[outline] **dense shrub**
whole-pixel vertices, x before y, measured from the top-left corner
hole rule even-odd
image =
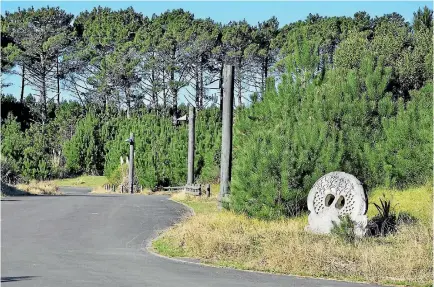
[[[16,98],[11,95],[5,95],[1,94],[1,111],[2,123],[6,123],[5,122],[10,113],[17,117],[17,121],[21,124],[21,130],[23,131],[29,127],[31,123],[35,118],[34,114],[26,103],[20,103]]]
[[[428,84],[425,88],[413,95],[412,99],[406,103],[394,100],[392,94],[387,91],[391,70],[385,66],[382,60],[369,56],[362,59],[360,68],[350,70],[337,68],[320,76],[313,76],[311,82],[300,81],[298,73],[289,73],[284,77],[277,90],[270,89],[265,95],[264,100],[237,114],[235,127],[233,177],[231,189],[231,208],[249,215],[268,218],[295,214],[306,207],[306,197],[314,182],[322,175],[331,171],[340,170],[353,174],[370,188],[379,185],[405,186],[426,181],[430,175],[430,155],[432,123],[432,107],[427,95],[432,93],[432,85]]]
[[[36,123],[32,124],[24,133],[20,129],[20,125],[12,115],[11,113],[2,126],[2,158],[4,156],[12,173],[21,175],[26,179],[44,179],[49,178],[52,174],[49,151],[47,147],[46,136],[44,136],[44,127],[40,124]]]
[[[63,150],[66,160],[66,167],[69,173],[76,174],[82,173],[91,174],[95,174],[97,175],[102,173],[104,164],[104,160],[103,147],[101,143],[100,129],[101,127],[101,119],[94,113],[92,112],[87,114],[85,118],[77,123],[75,132],[72,138],[63,145]]]
[[[11,184],[15,184],[21,181],[21,177],[19,172],[17,169],[16,165],[13,160],[2,155],[0,159],[1,181],[3,183]]]
[[[355,231],[355,225],[350,216],[349,215],[345,215],[340,217],[340,223],[338,224],[334,221],[332,222],[333,226],[331,233],[339,238],[343,241],[347,243],[354,244],[356,240],[357,237]]]
[[[178,126],[173,126],[170,118],[158,116],[152,113],[126,119],[120,118],[107,124],[103,129],[105,134],[109,134],[113,138],[108,141],[105,147],[106,152],[104,174],[112,178],[112,173],[118,173],[120,158],[129,156],[129,145],[124,141],[130,136],[130,132],[134,132],[135,140],[135,170],[141,185],[149,187],[185,184],[186,179],[187,167],[188,132],[186,123],[182,123]],[[195,171],[196,179],[204,181],[216,179],[218,175],[219,152],[221,139],[219,113],[217,109],[210,109],[198,113],[196,121],[196,140]]]
[[[10,113],[1,127],[1,151],[2,159],[7,159],[11,170],[21,172],[22,158],[23,152],[26,146],[26,142],[24,140],[24,132],[21,131],[20,126],[15,117]]]
[[[110,185],[111,184],[117,186],[121,184],[125,176],[128,176],[128,165],[124,164],[121,165],[119,165],[115,170],[114,169],[108,177],[108,181]]]
[[[50,153],[48,146],[47,138],[45,129],[46,127],[41,124],[32,124],[29,129],[27,129],[25,135],[26,141],[26,146],[23,152],[23,163],[22,172],[23,176],[29,179],[37,179],[44,180],[52,177],[52,169]]]
[[[411,92],[411,100],[408,102],[399,101],[396,103],[397,115],[382,121],[383,131],[384,138],[375,144],[374,152],[378,153],[377,160],[380,162],[377,164],[384,172],[381,184],[388,186],[395,186],[401,188],[410,185],[424,184],[429,179],[432,174],[432,138],[433,122],[432,113],[433,109],[432,105],[433,85],[429,83],[419,90]],[[374,172],[382,173],[377,168]]]
[[[220,175],[219,174],[221,139],[221,121],[219,108],[211,108],[199,112],[197,116],[195,125],[196,131],[195,175],[195,179],[200,182],[208,182],[212,181],[214,182],[218,181]]]

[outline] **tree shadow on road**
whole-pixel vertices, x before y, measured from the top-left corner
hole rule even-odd
[[[1,185],[1,191],[2,195],[9,196],[35,196],[35,195],[30,193],[16,188],[17,187],[11,186],[2,182]]]
[[[14,277],[1,277],[1,281],[2,283],[13,282],[21,281],[26,280],[30,280],[37,277],[38,276],[18,276]]]

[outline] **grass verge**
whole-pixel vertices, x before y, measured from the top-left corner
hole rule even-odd
[[[77,187],[84,187],[95,188],[100,187],[109,182],[105,176],[80,176],[75,178],[58,179],[49,181],[49,182],[54,184],[60,187],[68,186]]]
[[[32,181],[28,184],[19,184],[15,186],[8,185],[4,183],[1,183],[1,196],[15,196],[36,195],[58,195],[62,194],[58,191],[58,187],[53,183],[49,182],[44,182]]]
[[[375,237],[364,238],[353,243],[347,243],[335,236],[316,235],[304,231],[307,221],[307,216],[269,221],[254,219],[228,211],[217,211],[216,198],[198,198],[181,193],[171,196],[173,200],[184,203],[193,208],[196,214],[170,229],[151,244],[154,250],[161,254],[172,257],[187,257],[200,259],[204,263],[237,268],[287,274],[387,284],[414,286],[431,286],[433,270],[432,257],[433,230],[431,222],[432,190],[430,186],[399,191],[380,189],[374,191],[370,197],[371,202],[376,202],[384,194],[388,197],[393,197],[398,212],[404,211],[421,219],[416,224],[400,226],[397,233],[383,237]],[[374,208],[370,205],[369,217],[375,215]],[[214,186],[213,194],[217,194],[217,187]]]
[[[124,194],[126,195],[130,193],[128,192],[121,193],[118,189],[114,192],[110,190],[106,190],[103,186],[98,186],[94,188],[93,188],[91,192],[91,193],[100,194]],[[145,189],[140,192],[134,193],[136,195],[145,195],[160,194],[164,194],[166,193],[152,192],[152,191],[148,189]]]

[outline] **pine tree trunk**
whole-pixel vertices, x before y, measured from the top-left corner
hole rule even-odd
[[[155,86],[155,71],[152,67],[151,76],[152,85],[151,83],[152,90],[152,101],[151,106],[155,108],[157,105],[157,96]]]
[[[57,57],[56,68],[57,85],[57,103],[59,107],[60,104],[60,83],[59,66],[59,61]]]
[[[241,68],[242,58],[240,57],[238,61],[238,105],[241,106],[242,106],[242,77]]]
[[[264,69],[265,81],[268,77],[268,66],[269,62],[268,55],[265,60],[265,64]]]
[[[151,82],[152,92],[152,104],[151,104],[153,108],[156,108],[157,104],[157,94],[155,84],[155,71],[154,67],[152,67],[151,74],[151,78],[152,84]],[[155,54],[153,51],[152,56],[152,61],[155,61]]]
[[[41,54],[41,59],[42,73],[41,77],[42,81],[41,93],[42,109],[42,121],[43,125],[45,125],[47,120],[47,104],[46,85],[46,71],[45,62],[43,57]]]
[[[220,72],[219,89],[220,87],[220,114],[222,117],[223,107],[223,69],[224,65],[222,61],[221,65]]]
[[[201,108],[200,107],[200,88],[199,71],[199,65],[196,65],[195,70],[195,104],[197,109]]]
[[[121,112],[122,106],[122,102],[120,97],[120,93],[117,93],[117,112],[118,116],[121,116],[122,114],[122,110]]]
[[[42,84],[41,96],[42,104],[42,121],[43,125],[46,124],[47,118],[47,103],[46,88],[45,77],[46,79],[45,72],[45,68],[43,69]]]
[[[125,90],[126,99],[127,109],[127,117],[129,120],[130,116],[130,112],[131,106],[130,97],[129,90],[127,87]]]
[[[165,81],[165,77],[164,68],[163,70],[162,80],[163,86],[163,108],[166,109],[167,105],[167,99]]]
[[[109,109],[108,96],[107,92],[105,92],[105,114],[108,115],[109,113]]]
[[[200,107],[198,108],[203,109],[204,107],[204,95],[203,78],[203,58],[201,55],[200,64],[199,76],[200,82]]]
[[[42,138],[44,150],[46,147],[47,140],[46,133],[46,127],[48,115],[47,117],[47,103],[46,84],[45,82],[46,78],[46,71],[45,66],[43,63],[42,84],[41,96],[42,104]]]
[[[264,74],[265,74],[264,68],[264,64],[262,64],[261,75],[261,93],[263,94],[265,91],[265,78]]]
[[[171,89],[172,97],[172,107],[173,117],[176,118],[177,110],[177,89],[172,85]],[[171,79],[172,84],[174,80],[174,72],[172,72]]]
[[[22,73],[21,78],[22,76],[21,83],[21,87],[20,102],[23,103],[24,101],[24,97],[25,81],[25,66],[23,63],[22,68]]]
[[[269,60],[268,55],[265,59],[264,70],[264,84],[263,89],[265,93],[266,88],[266,84],[268,76],[268,66]]]
[[[173,120],[174,124],[176,122],[177,114],[177,90],[175,86],[175,71],[172,66],[170,76],[172,99],[172,106]],[[173,45],[172,52],[172,64],[175,63],[176,58],[175,60],[176,47],[177,46]]]

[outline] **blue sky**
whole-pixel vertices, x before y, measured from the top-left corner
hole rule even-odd
[[[419,7],[427,6],[433,10],[433,1],[384,2],[357,2],[353,1],[343,2],[265,2],[249,2],[245,1],[239,2],[216,2],[212,1],[200,2],[175,1],[171,2],[158,1],[150,2],[124,1],[120,2],[110,1],[70,1],[66,2],[58,1],[1,1],[1,14],[7,11],[11,12],[16,11],[18,7],[25,8],[32,7],[37,8],[45,6],[58,6],[70,13],[77,15],[82,11],[89,10],[98,5],[110,7],[115,10],[131,6],[137,11],[142,13],[146,16],[150,16],[154,13],[159,14],[169,9],[182,8],[191,12],[198,18],[205,18],[209,17],[218,22],[227,23],[232,20],[241,20],[245,19],[251,24],[266,20],[275,15],[282,26],[289,23],[305,19],[309,12],[313,14],[317,13],[322,16],[353,16],[355,12],[362,11],[366,11],[371,17],[378,16],[394,12],[401,14],[407,21],[412,22],[413,14]],[[12,82],[13,86],[3,89],[3,93],[19,94],[20,86],[19,78],[9,75],[4,75],[5,82]],[[31,90],[27,87],[25,92],[26,96]]]

